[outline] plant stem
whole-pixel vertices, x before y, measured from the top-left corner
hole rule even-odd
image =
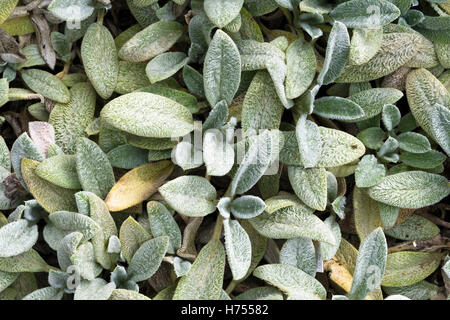
[[[219,214],[214,228],[214,232],[213,235],[212,240],[216,240],[219,241],[220,239],[221,234],[222,230],[223,222],[223,217],[220,215]]]

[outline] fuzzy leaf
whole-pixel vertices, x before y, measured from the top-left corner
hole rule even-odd
[[[286,74],[286,97],[289,99],[294,99],[300,97],[308,88],[312,82],[316,73],[316,67],[317,63],[312,45],[304,40],[299,39],[290,44],[286,52],[287,73]]]
[[[378,164],[376,157],[372,155],[365,155],[358,164],[358,166],[355,171],[355,179],[356,185],[360,188],[364,188],[371,187],[379,183],[384,178],[386,174],[386,170],[384,164]]]
[[[131,217],[128,217],[121,225],[119,234],[121,245],[122,253],[129,264],[133,256],[140,246],[145,242],[151,239],[152,237],[138,222]]]
[[[329,97],[323,97],[318,99],[314,101],[314,113],[326,118],[339,120],[344,121],[353,121],[362,118],[365,114],[363,109],[356,103],[349,99],[338,97],[331,96]]]
[[[382,228],[377,228],[367,236],[361,244],[359,250],[353,275],[353,280],[351,290],[349,294],[349,298],[355,300],[362,300],[372,291],[378,287],[381,283],[383,275],[385,271],[387,255],[387,244]]]
[[[89,240],[99,232],[100,228],[99,224],[89,217],[79,213],[64,211],[59,211],[54,213],[49,216],[50,221],[59,229],[65,231],[70,231],[77,232],[81,233],[83,237],[80,241],[85,241]]]
[[[106,27],[98,23],[93,23],[88,29],[83,39],[81,47],[81,58],[82,56],[85,71],[91,83],[99,95],[104,99],[108,99],[112,94],[117,84],[119,65],[116,48],[113,37]],[[98,53],[102,51],[102,55]]]
[[[171,212],[165,206],[159,202],[155,201],[151,201],[147,203],[147,211],[149,218],[149,223],[151,232],[154,237],[168,236],[170,240],[167,252],[173,254],[181,247],[182,237],[181,232],[176,222],[172,216]]]
[[[412,241],[417,240],[427,240],[432,238],[436,236],[440,233],[440,229],[431,221],[419,215],[413,214],[404,221],[392,228],[385,231],[386,234],[396,239]]]
[[[205,59],[203,72],[204,84],[204,89],[206,97],[212,107],[222,100],[226,100],[227,104],[231,104],[231,102],[238,89],[241,77],[241,62],[238,48],[231,38],[221,30],[217,30],[209,46]],[[218,1],[208,1],[216,4],[221,3],[237,2],[235,0],[226,2]],[[242,0],[236,0],[240,1],[242,7]],[[208,5],[205,1],[205,7]],[[220,15],[224,15],[223,11]]]
[[[166,253],[169,243],[169,237],[165,236],[161,236],[147,241],[141,245],[134,255],[130,262],[129,268],[127,270],[131,280],[137,282],[143,281],[151,277],[159,268],[161,264],[163,258]]]
[[[141,62],[146,61],[170,49],[181,36],[183,33],[183,27],[180,23],[173,21],[160,21],[150,25],[135,35],[122,46],[118,54],[121,59],[132,62]]]
[[[326,242],[332,244],[336,243],[334,237],[329,228],[317,216],[313,214],[313,210],[306,206],[299,203],[298,205],[286,207],[278,210],[275,212],[270,214],[265,211],[264,213],[254,218],[249,220],[253,227],[263,236],[274,239],[289,239],[299,237]]]
[[[325,300],[326,296],[326,291],[322,285],[315,279],[306,273],[299,269],[290,265],[276,264],[269,264],[257,267],[253,274],[256,277],[261,279],[278,288],[288,294],[290,299],[301,300]]]
[[[266,205],[263,200],[255,196],[247,195],[238,198],[232,201],[231,206],[231,211],[236,218],[243,219],[250,219],[255,217],[262,213],[266,207]]]
[[[396,207],[416,209],[434,204],[447,196],[450,192],[447,179],[445,177],[420,171],[408,171],[384,177],[380,183],[373,187],[369,188],[368,192],[370,197],[376,200]]]
[[[210,21],[214,23],[217,27],[222,28],[224,27],[234,20],[239,14],[245,0],[231,0],[227,1],[215,0],[204,0],[204,10]]]
[[[224,273],[225,269],[225,251],[221,242],[212,240],[206,245],[202,249],[195,260],[190,270],[187,275],[180,279],[176,288],[173,298],[173,300],[217,300],[221,297]]]
[[[193,217],[205,216],[215,211],[216,207],[216,190],[207,179],[197,176],[182,176],[168,182],[159,188],[158,190],[163,197],[171,207],[181,214]]]
[[[94,118],[95,107],[96,103],[96,96],[95,91],[90,84],[82,82],[75,85],[70,89],[71,98],[70,102],[66,104],[56,104],[51,113],[49,119],[49,123],[53,125],[55,132],[55,137],[56,143],[66,154],[74,154],[75,152],[77,140],[80,137],[87,137],[85,130]]]
[[[329,36],[325,58],[322,69],[318,76],[317,81],[319,85],[327,85],[334,81],[342,72],[347,61],[350,47],[350,40],[347,29],[344,24],[338,21],[335,21]]]
[[[237,220],[224,219],[224,224],[225,246],[228,260],[234,280],[241,280],[247,273],[251,264],[252,252],[251,254],[252,249],[249,236],[239,223]]]
[[[150,61],[147,65],[145,70],[148,78],[152,84],[159,81],[167,79],[173,75],[186,65],[188,58],[185,53],[181,52],[167,52],[159,55]]]
[[[298,238],[294,238],[286,241],[283,245],[280,251],[280,263],[286,265],[290,265],[295,267],[303,271],[312,277],[315,277],[316,271],[317,269],[315,247],[311,239]]]
[[[76,157],[73,155],[57,155],[49,158],[40,163],[35,172],[39,177],[48,181],[54,184],[63,188],[77,190],[81,189],[81,185],[77,174],[76,165]]]
[[[314,209],[321,211],[325,210],[327,202],[327,185],[326,170],[323,168],[308,168],[308,169],[300,167],[289,166],[288,169],[289,180],[296,195],[307,205]]]
[[[6,258],[19,255],[31,249],[36,242],[38,237],[37,225],[30,226],[27,220],[21,219],[10,223],[0,228],[0,258]]]
[[[70,93],[68,89],[61,80],[52,74],[48,72],[42,70],[36,69],[28,69],[22,71],[22,78],[23,80],[29,88],[45,97],[60,103],[69,103],[70,99]]]
[[[117,129],[136,135],[144,137],[161,138],[167,138],[183,136],[193,130],[193,123],[192,114],[182,105],[170,99],[150,93],[142,92],[136,92],[121,96],[111,101],[102,109],[101,114],[102,121]]]
[[[79,138],[76,148],[76,167],[80,183],[84,191],[88,191],[92,192],[103,199],[114,185],[115,179],[111,165],[106,155],[96,143],[86,138]]]

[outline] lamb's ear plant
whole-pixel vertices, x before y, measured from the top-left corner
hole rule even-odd
[[[450,135],[450,1],[365,0],[335,1],[303,0],[184,0],[49,1],[20,3],[16,0],[2,0],[0,10],[0,300],[175,300],[194,299],[225,300],[407,300],[450,299],[449,222],[448,216]],[[72,8],[79,14],[74,21]]]

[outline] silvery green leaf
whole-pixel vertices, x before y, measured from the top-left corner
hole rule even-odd
[[[86,280],[82,280],[79,286],[75,289],[74,300],[108,300],[116,286],[113,282],[108,283],[104,280],[100,278],[95,279],[90,281]]]
[[[92,1],[93,0],[81,0],[77,1],[63,0],[53,0],[48,7],[48,8],[51,13],[60,19],[66,21],[68,20],[71,21],[73,20],[74,14],[78,14],[77,18],[80,22],[91,16],[94,11],[94,7]]]
[[[173,300],[216,300],[220,298],[222,294],[222,290],[225,267],[225,251],[221,242],[213,240],[202,248],[186,276],[182,277],[179,281],[173,296]]]
[[[450,155],[450,111],[442,105],[437,104],[432,112],[430,117],[431,123],[430,129],[433,136],[436,141],[446,153],[448,155]]]
[[[49,270],[53,268],[47,264],[39,254],[39,253],[32,249],[26,252],[16,256],[5,258],[0,258],[0,271],[7,272],[17,273],[24,272],[28,273],[41,272],[49,272]]]
[[[332,298],[332,300],[348,300],[350,299],[346,296],[342,295],[333,295]]]
[[[11,164],[10,153],[5,141],[3,137],[1,135],[0,140],[0,166],[4,168],[9,171],[11,171]]]
[[[150,25],[135,35],[123,45],[118,54],[121,59],[132,62],[141,62],[149,60],[171,48],[176,41],[182,36],[184,28],[180,23],[173,21],[159,21]]]
[[[204,89],[206,97],[210,105],[214,106],[222,100],[226,100],[227,104],[229,105],[237,91],[239,86],[241,75],[241,61],[238,48],[231,38],[224,31],[217,30],[210,44],[205,58],[203,74],[204,82]],[[208,1],[217,3],[221,1]],[[234,0],[227,2],[236,2]],[[220,15],[224,15],[223,11]],[[242,7],[242,0],[240,0],[241,4]]]
[[[356,103],[349,99],[343,98],[341,97],[329,96],[320,98],[314,101],[314,113],[326,118],[339,120],[344,121],[351,121],[359,119],[363,117],[365,113],[361,107]]]
[[[164,87],[161,80],[161,83],[159,83],[135,90],[138,92],[146,92],[151,93],[168,98],[180,104],[190,111],[192,114],[197,113],[200,109],[200,107],[196,97],[189,93],[185,91],[180,90],[169,87]],[[168,78],[173,79],[174,78]]]
[[[338,21],[335,21],[329,36],[325,58],[322,69],[318,76],[317,81],[319,85],[327,85],[334,81],[342,72],[347,62],[350,46],[350,38],[346,26],[342,23]]]
[[[57,255],[58,263],[62,271],[66,271],[69,267],[73,265],[71,258],[77,248],[80,244],[83,238],[83,234],[75,231],[76,232],[72,232],[63,238],[61,241],[57,251]]]
[[[244,193],[253,187],[264,174],[274,160],[277,159],[279,152],[282,147],[280,139],[282,137],[278,130],[266,130],[259,135],[250,137],[250,146],[242,159],[236,173],[235,174],[231,183],[231,187],[230,191],[232,195]]]
[[[258,197],[249,195],[245,195],[236,199],[232,201],[231,206],[231,211],[236,218],[243,219],[250,219],[255,217],[262,213],[266,207],[266,205],[262,199]]]
[[[22,159],[25,158],[38,161],[43,161],[44,157],[40,151],[37,148],[26,132],[22,133],[15,141],[11,148],[11,163],[13,167],[17,177],[23,186],[28,189],[30,187],[26,185],[22,176],[22,169],[21,167],[22,163]]]
[[[151,300],[151,299],[144,295],[134,291],[123,289],[114,289],[109,299],[110,300]]]
[[[423,217],[416,214],[413,214],[405,220],[399,224],[385,231],[386,235],[388,235],[396,239],[412,241],[417,240],[427,240],[432,238],[436,236],[440,233],[440,229],[431,221]]]
[[[382,113],[382,120],[386,130],[390,131],[394,128],[399,124],[401,119],[401,115],[400,111],[396,106],[391,104],[388,104],[383,106]]]
[[[233,300],[284,300],[283,295],[279,290],[273,287],[263,286],[265,287],[258,287],[247,290],[233,298],[235,299]]]
[[[138,148],[128,144],[126,144],[115,148],[107,153],[107,156],[112,166],[117,168],[128,169],[132,169],[145,164],[148,163],[148,150]]]
[[[120,240],[116,235],[112,235],[109,239],[108,242],[107,252],[111,254],[120,254],[121,252],[121,244]]]
[[[66,104],[56,104],[51,113],[49,119],[49,123],[53,125],[55,132],[55,136],[56,144],[67,154],[74,154],[76,145],[77,138],[86,136],[85,130],[94,117],[96,102],[96,96],[95,91],[89,83],[82,82],[75,85],[70,89],[71,98],[70,102]]]
[[[371,198],[386,204],[402,208],[408,208],[415,209],[435,204],[447,196],[450,192],[447,179],[440,175],[428,173],[420,171],[408,171],[384,177],[382,181],[374,187],[369,188],[369,194]]]
[[[336,241],[335,245],[332,245],[324,242],[320,243],[320,247],[321,257],[323,261],[325,261],[329,260],[334,257],[339,248],[341,241],[342,236],[339,224],[336,221],[335,217],[331,215],[331,216],[326,219],[325,219],[324,223],[329,227],[333,234]]]
[[[225,219],[223,223],[224,225],[225,245],[226,253],[230,267],[233,276],[233,280],[239,280],[245,277],[251,264],[252,252],[251,254],[252,249],[249,236],[239,223],[237,220]]]
[[[168,182],[158,189],[160,193],[171,207],[181,214],[193,217],[205,216],[215,211],[216,207],[216,190],[207,179],[197,176],[182,176]]]
[[[260,192],[262,198],[265,199],[269,198],[278,194],[280,187],[280,176],[277,172],[276,174],[270,175],[265,175],[261,177],[257,184],[259,192]]]
[[[159,268],[161,264],[163,258],[167,251],[169,244],[170,238],[166,236],[162,236],[147,241],[142,244],[133,256],[130,262],[128,270],[129,278],[131,280],[137,282],[143,281],[151,277]]]
[[[130,216],[122,224],[120,228],[119,237],[121,243],[122,249],[122,253],[129,264],[133,256],[140,246],[145,242],[151,239],[152,237],[139,223]]]
[[[277,9],[278,5],[276,1],[274,0],[244,0],[244,4],[248,11],[255,17],[264,15],[269,13]]]
[[[433,129],[431,127],[431,119],[437,104],[448,107],[450,103],[450,95],[441,82],[428,71],[424,69],[418,69],[408,73],[406,80],[406,92],[411,111],[418,125],[420,125],[427,133],[432,134]]]
[[[289,180],[296,195],[307,205],[316,210],[323,211],[325,210],[327,202],[327,183],[326,170],[323,168],[305,168],[292,166],[288,166],[288,170]]]
[[[218,201],[217,208],[218,209],[221,216],[226,219],[229,219],[231,214],[231,205],[232,199],[229,197],[223,197]]]
[[[413,132],[406,132],[401,134],[396,138],[399,144],[399,148],[405,151],[412,153],[417,153],[422,154],[427,152],[431,150],[431,146],[429,141],[426,136]]]
[[[362,156],[365,152],[365,148],[361,141],[360,141],[353,136],[345,132],[324,127],[319,127],[320,133],[322,140],[322,152],[316,166],[319,167],[337,167],[352,162]]]
[[[438,252],[419,252],[403,251],[401,252],[392,253],[387,256],[386,268],[382,283],[381,283],[383,287],[400,287],[412,285],[426,278],[434,272],[440,265],[442,254]]]
[[[76,157],[73,155],[59,155],[45,159],[43,162],[42,161],[36,169],[36,174],[40,177],[54,184],[63,188],[77,190],[81,189],[81,187],[76,168]]]
[[[22,71],[22,78],[23,80],[29,88],[45,97],[58,102],[63,103],[68,103],[70,100],[70,93],[68,89],[61,80],[49,72],[37,69],[28,69]]]
[[[409,132],[415,130],[418,126],[411,112],[406,113],[401,119],[399,124],[397,128],[399,132],[403,133],[405,132]]]
[[[425,281],[421,281],[412,285],[400,287],[383,287],[383,289],[387,294],[392,295],[398,295],[400,294],[412,300],[429,300],[433,297],[437,295],[439,291],[439,287],[429,282]]]
[[[345,217],[345,213],[346,197],[344,196],[339,196],[331,203],[333,211],[340,219],[344,219]]]
[[[376,55],[382,44],[383,32],[382,28],[376,29],[373,28],[369,29],[354,29],[352,35],[350,48],[349,55],[349,63],[355,65],[360,65],[366,63]]]
[[[241,118],[242,129],[246,132],[251,129],[255,130],[266,129],[278,129],[280,125],[284,107],[279,99],[272,80],[267,72],[259,70],[253,78],[247,91],[243,102]]]
[[[65,291],[51,287],[45,287],[40,289],[36,290],[22,298],[22,300],[61,300]]]
[[[117,129],[136,135],[143,137],[158,138],[167,138],[183,136],[193,130],[193,123],[192,114],[182,105],[170,99],[150,93],[142,92],[136,92],[121,96],[111,101],[102,109],[101,114],[102,121]]]
[[[371,155],[367,155],[362,158],[358,164],[358,166],[355,171],[355,182],[358,187],[363,188],[371,187],[379,183],[383,179],[386,174],[386,170],[384,164],[378,164],[376,156]]]
[[[82,240],[83,242],[91,239],[96,233],[100,231],[100,226],[94,220],[89,217],[82,214],[78,213],[63,211],[53,212],[50,216],[49,214],[49,219],[53,224],[57,228],[64,231],[70,231],[77,232],[81,233],[83,237]]]
[[[145,70],[148,78],[152,84],[159,81],[169,78],[185,66],[188,61],[188,58],[185,53],[181,52],[166,52],[168,53],[163,53],[152,59],[147,65]]]
[[[446,160],[446,156],[442,152],[431,150],[424,153],[411,153],[406,151],[402,152],[400,156],[400,160],[405,164],[409,166],[414,168],[425,169],[431,169],[436,167],[442,164]]]
[[[357,135],[358,139],[362,141],[366,147],[375,150],[379,149],[383,144],[386,134],[381,128],[377,127],[372,127],[363,130]]]
[[[202,74],[201,74],[196,70],[190,66],[189,65],[185,65],[183,69],[183,79],[189,91],[190,92],[199,97],[203,98],[207,97],[205,96],[204,85],[204,79]]]
[[[313,210],[302,204],[298,204],[298,205],[282,208],[271,214],[266,212],[254,218],[249,220],[253,227],[263,236],[274,239],[289,239],[299,237],[335,244],[334,236],[328,226],[323,223],[317,216],[313,214]]]
[[[94,235],[91,241],[93,245],[96,260],[103,268],[108,269],[114,264],[117,257],[109,254],[108,249],[112,237],[117,237],[118,234],[116,225],[103,200],[93,193],[84,191],[76,194],[79,195],[83,195],[87,197],[89,208],[89,217],[100,226],[100,231]]]
[[[174,268],[175,274],[176,272],[177,277],[181,277],[186,275],[189,271],[192,265],[189,261],[181,259],[182,258],[176,257],[175,257],[173,262]]]
[[[83,39],[81,47],[81,55],[85,71],[91,83],[99,95],[104,99],[108,99],[112,94],[117,84],[119,65],[117,52],[113,37],[106,27],[98,23],[93,23],[88,29]]]
[[[311,168],[316,166],[319,160],[320,156],[322,152],[322,139],[319,127],[313,122],[306,119],[306,115],[302,115],[297,122],[295,134],[298,145],[298,147],[301,163],[305,168]]]
[[[43,235],[44,239],[49,246],[54,250],[57,251],[60,243],[63,238],[71,232],[69,229],[69,231],[65,231],[61,230],[56,227],[51,223],[47,223],[45,227],[44,226]]]
[[[8,79],[4,78],[0,79],[0,107],[1,107],[6,104],[9,100],[9,95],[8,97],[9,91],[9,86]]]
[[[228,118],[229,114],[228,105],[226,101],[227,100],[221,100],[215,105],[214,106],[211,111],[204,123],[202,128],[204,132],[210,129],[218,129],[222,127],[224,125]]]
[[[392,88],[372,88],[374,89],[364,90],[352,95],[348,98],[357,104],[362,108],[364,112],[364,116],[358,119],[358,121],[365,120],[373,117],[377,115],[382,112],[384,106],[386,105],[395,103],[403,97],[403,93],[399,90]]]
[[[294,266],[303,271],[312,277],[315,277],[317,267],[316,262],[316,258],[314,245],[311,239],[298,238],[294,238],[286,241],[283,245],[280,251],[280,263],[282,264]]]
[[[351,290],[348,297],[353,300],[359,300],[363,299],[372,291],[376,289],[380,285],[386,268],[387,252],[387,244],[382,228],[377,228],[367,236],[361,244],[356,261],[355,269],[353,273],[353,278]]]
[[[330,13],[330,16],[334,19],[340,21],[350,28],[359,28],[376,29],[388,24],[396,19],[400,16],[401,12],[395,5],[388,1],[384,0],[351,0],[340,4],[333,9]]]
[[[148,214],[151,232],[154,237],[167,236],[170,238],[169,244],[167,252],[171,254],[175,254],[176,250],[180,248],[181,246],[182,237],[181,232],[177,224],[169,210],[162,203],[155,201],[151,201],[147,203],[147,212]]]
[[[254,276],[261,279],[278,288],[288,294],[290,299],[301,300],[324,300],[326,297],[326,291],[319,281],[318,281],[306,273],[299,269],[290,265],[278,264],[267,264],[269,265],[258,266],[253,273]]]
[[[92,280],[98,276],[103,270],[101,266],[96,262],[94,254],[94,248],[91,242],[85,242],[77,247],[70,258],[72,263],[77,269],[77,271],[81,277],[87,280]]]
[[[332,203],[337,196],[339,187],[338,182],[335,176],[332,172],[326,171],[327,189],[327,204],[328,204]]]
[[[239,51],[236,45],[233,41],[224,31],[217,30],[210,44],[205,58],[203,74],[204,86],[205,95],[209,103],[214,106],[223,99],[229,104],[230,104],[239,87],[239,84],[241,80],[241,60],[239,55]]]
[[[388,155],[394,152],[398,148],[399,144],[397,140],[391,136],[388,137],[388,138],[381,147],[377,153],[377,156],[381,157],[384,156]]]
[[[395,224],[398,218],[400,212],[400,208],[388,205],[380,202],[381,203],[378,203],[379,210],[382,226],[387,229],[392,228]]]
[[[309,43],[304,40],[300,39],[291,43],[286,52],[287,73],[286,74],[286,97],[289,99],[294,99],[300,97],[308,88],[312,82],[315,76],[317,63],[313,48],[310,43]],[[290,4],[290,0],[285,1]]]
[[[145,87],[149,86],[151,84],[147,76],[145,71],[146,67],[145,63],[137,63],[126,61],[119,61],[119,69],[116,88],[115,87],[115,92],[122,94],[127,94],[139,89]]]
[[[293,107],[293,101],[286,98],[284,85],[287,69],[285,62],[285,53],[274,45],[269,43],[263,43],[253,40],[242,40],[237,43],[241,58],[242,71],[247,71],[267,69],[275,85],[275,89],[282,104],[287,108]]]
[[[353,65],[347,64],[340,76],[336,81],[339,83],[347,83],[362,82],[377,79],[390,74],[401,67],[417,54],[420,48],[416,45],[423,37],[414,33],[397,32],[395,33],[387,33],[383,34],[383,40],[380,49],[374,57],[364,64],[358,65]]]
[[[0,257],[5,258],[18,255],[23,253],[31,249],[36,242],[38,237],[37,225],[32,225],[30,226],[27,220],[22,219],[17,221],[12,222],[0,228]]]
[[[0,271],[0,292],[4,291],[7,288],[13,283],[15,282],[19,275],[19,273],[15,273]]]
[[[363,188],[359,188],[355,185],[353,192],[353,211],[355,227],[357,234],[362,242],[372,231],[381,226],[381,222],[380,213],[378,206],[378,202],[371,198],[367,193],[367,189]]]
[[[96,143],[86,138],[79,138],[76,147],[76,167],[80,183],[84,191],[89,191],[104,199],[115,183],[115,177],[110,163],[106,155]]]
[[[245,0],[231,0],[227,1],[215,0],[204,0],[204,10],[210,21],[214,23],[217,27],[222,28],[224,27],[234,20],[239,14]]]
[[[226,137],[226,132],[221,131],[217,130],[207,130],[204,136],[203,145],[203,159],[205,163],[207,170],[207,174],[211,176],[223,176],[229,172],[232,168],[234,164],[235,156],[233,145],[229,143]]]

